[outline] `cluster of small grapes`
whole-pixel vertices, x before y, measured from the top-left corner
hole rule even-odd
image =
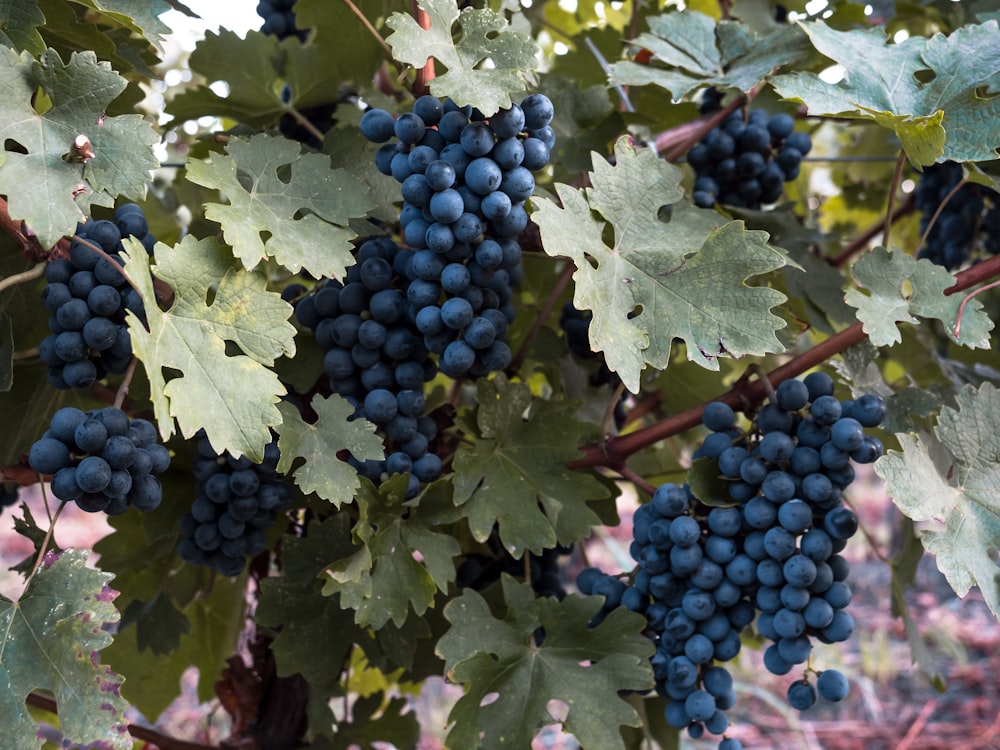
[[[501,578],[501,573],[506,573],[516,578],[523,579],[525,572],[524,562],[513,557],[505,550],[500,553],[499,558],[475,554],[466,556],[456,571],[456,585],[458,589],[471,588],[480,592]],[[556,547],[544,549],[540,555],[531,555],[529,562],[530,583],[535,593],[542,597],[555,597],[561,600],[567,595],[560,578],[561,558],[572,552],[572,545],[568,546],[557,545]]]
[[[64,407],[55,413],[45,434],[31,446],[28,456],[29,467],[40,474],[52,475],[51,490],[54,496],[63,502],[75,502],[84,511],[119,515],[132,506],[143,512],[154,510],[162,501],[162,487],[157,477],[168,469],[171,458],[168,449],[158,442],[159,436],[155,426],[145,419],[130,419],[122,409],[111,407],[86,412],[74,407]]]
[[[696,206],[709,209],[717,202],[731,206],[758,209],[762,205],[776,202],[782,194],[783,183],[797,179],[802,159],[811,150],[812,144],[808,134],[794,131],[794,118],[784,113],[771,116],[763,109],[749,110],[746,121],[740,111],[736,111],[705,135],[701,142],[688,151],[687,160],[696,173],[696,179],[692,196]]]
[[[399,180],[404,203],[399,220],[407,249],[398,265],[408,281],[406,296],[427,350],[440,356],[439,367],[448,377],[481,376],[508,366],[512,354],[506,340],[507,327],[514,317],[511,285],[519,282],[523,274],[518,236],[529,222],[524,203],[534,190],[533,171],[545,167],[556,138],[549,124],[554,116],[551,100],[537,93],[487,119],[475,110],[429,96],[418,97],[411,111],[395,119],[385,110],[369,109],[361,119],[362,134],[371,141],[384,144],[375,155],[378,170]],[[395,135],[398,143],[387,143]]]
[[[265,531],[276,523],[279,512],[290,506],[291,490],[283,475],[276,470],[279,454],[276,442],[266,445],[263,462],[255,464],[245,457],[235,458],[227,453],[221,456],[217,455],[203,432],[197,439],[198,456],[192,466],[196,479],[194,500],[191,511],[183,516],[180,522],[182,540],[178,552],[182,559],[193,564],[206,565],[227,576],[240,575],[245,565],[247,556],[255,555],[265,548]]]
[[[987,252],[994,255],[1000,253],[1000,195],[987,187],[973,183],[966,183],[960,187],[942,208],[919,254],[919,258],[925,258],[950,270],[958,268],[971,257],[980,228],[985,230],[984,245]],[[915,206],[921,213],[920,229],[923,235],[944,200],[962,180],[963,172],[960,163],[947,161],[925,168],[915,192]]]
[[[350,463],[377,485],[381,482],[383,473],[410,473],[409,495],[415,495],[422,483],[436,480],[442,472],[441,459],[429,450],[438,430],[434,420],[424,414],[423,384],[435,376],[437,369],[415,324],[412,307],[406,300],[406,278],[401,267],[413,254],[399,249],[391,239],[383,237],[362,241],[356,252],[356,263],[348,269],[344,283],[328,279],[315,294],[302,296],[294,306],[298,322],[314,331],[317,343],[325,350],[324,365],[332,390],[357,406],[356,417],[365,417],[380,427],[391,448],[385,460],[358,462],[351,457]],[[298,284],[287,287],[283,293],[289,297],[301,294],[306,288]]]
[[[116,209],[114,221],[91,221],[78,226],[77,235],[107,253],[111,262],[77,239],[70,244],[69,257],[51,261],[44,270],[47,284],[42,293],[43,305],[50,314],[48,325],[51,332],[40,344],[39,356],[48,367],[47,377],[50,384],[59,389],[85,388],[109,374],[121,374],[126,370],[132,355],[131,339],[125,321],[126,310],[130,310],[144,319],[143,302],[138,293],[128,285],[122,270],[122,237],[131,235],[139,239],[150,254],[155,243],[140,206],[127,204]]]
[[[854,620],[846,610],[851,598],[847,562],[839,553],[857,529],[856,515],[843,505],[842,491],[855,478],[850,462],[871,463],[883,453],[881,443],[863,429],[880,425],[887,410],[881,398],[869,394],[844,403],[833,397],[834,381],[823,373],[812,373],[802,381],[788,380],[777,388],[774,401],[760,409],[754,433],[745,433],[736,426],[734,410],[720,401],[705,407],[703,422],[712,432],[694,456],[715,461],[734,505],[710,507],[696,500],[688,488],[666,483],[634,514],[632,555],[639,565],[630,583],[589,568],[576,581],[581,592],[605,596],[605,611],[619,605],[644,614],[658,649],[652,660],[658,693],[669,697],[665,720],[699,738],[705,731],[721,735],[729,724],[723,712],[734,702],[729,675],[717,662],[729,661],[740,649],[739,633],[756,620],[756,632],[774,642],[763,652],[766,669],[781,676],[809,659],[813,637],[827,644],[847,640],[854,631]],[[810,670],[787,691],[790,704],[801,711],[815,704],[817,692],[826,700],[841,700],[847,695],[848,681],[838,670]],[[739,741],[725,737],[721,750],[738,750]],[[809,680],[809,673],[818,675],[815,686]]]
[[[275,36],[280,40],[294,35],[304,42],[307,33],[305,30],[301,30],[296,27],[296,16],[294,10],[295,0],[260,0],[255,11],[264,21],[260,29],[261,33]]]

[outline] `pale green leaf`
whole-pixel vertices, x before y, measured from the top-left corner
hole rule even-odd
[[[955,277],[948,271],[926,259],[918,260],[900,251],[889,252],[879,246],[858,260],[852,267],[852,273],[861,289],[849,289],[845,295],[846,302],[858,310],[858,317],[873,344],[884,347],[902,341],[897,323],[918,323],[917,316],[939,320],[950,338],[958,344],[972,348],[989,348],[989,333],[994,325],[978,300],[971,300],[963,310],[958,336],[954,336],[963,294],[944,295],[945,290],[955,285]]]
[[[112,643],[112,636],[103,628],[119,620],[119,614],[112,603],[117,593],[107,586],[113,575],[86,567],[87,550],[69,550],[59,555],[50,553],[20,599],[15,602],[0,594],[0,724],[3,728],[4,746],[24,750],[43,747],[37,725],[25,708],[25,701],[32,690],[47,690],[53,693],[58,705],[61,731],[68,742],[80,745],[95,743],[114,750],[125,750],[133,746],[126,725],[125,711],[128,705],[120,696],[122,677],[98,662],[99,653]]]
[[[447,69],[439,73],[430,82],[431,93],[439,97],[449,96],[460,105],[472,105],[488,116],[512,105],[511,94],[525,90],[537,65],[535,44],[528,35],[512,29],[504,17],[489,9],[459,8],[453,0],[424,0],[418,4],[430,17],[430,29],[422,29],[410,13],[393,13],[386,24],[395,31],[386,38],[397,60],[421,69],[431,56]],[[457,20],[461,29],[457,41],[453,37],[453,26]],[[482,65],[488,59],[491,65]]]
[[[802,25],[816,49],[845,68],[845,76],[836,85],[822,81],[817,74],[804,72],[774,77],[773,83],[782,96],[804,102],[812,115],[835,114],[874,120],[896,131],[910,160],[919,165],[928,165],[940,160],[977,161],[996,159],[999,142],[995,125],[1000,113],[1000,97],[981,95],[1000,71],[1000,25],[995,21],[961,27],[947,37],[939,32],[929,39],[915,36],[893,44],[882,27],[863,30],[836,31],[820,21]]]
[[[314,276],[342,278],[348,265],[353,264],[351,240],[357,235],[349,226],[349,219],[363,217],[373,206],[362,184],[344,169],[331,169],[328,156],[302,153],[299,144],[284,138],[258,134],[249,140],[233,139],[227,146],[228,155],[215,155],[207,160],[192,160],[188,166],[187,178],[198,184],[222,190],[230,205],[207,204],[206,217],[221,224],[227,241],[247,268],[253,268],[268,256],[292,271],[306,270]],[[270,235],[265,242],[263,233]]]
[[[159,139],[152,127],[139,115],[103,116],[108,104],[126,89],[127,82],[91,52],[74,53],[65,65],[55,50],[47,50],[37,62],[26,51],[19,56],[13,50],[0,46],[0,89],[3,101],[3,115],[0,119],[0,140],[20,144],[26,153],[8,148],[0,165],[0,192],[8,197],[11,217],[25,220],[46,249],[63,236],[73,234],[78,221],[83,221],[94,205],[111,206],[119,193],[135,199],[143,198],[150,170],[159,165],[150,148]],[[76,136],[87,135],[96,156],[84,163],[69,159]],[[39,87],[51,102],[51,107],[39,114],[31,105]]]
[[[766,287],[749,287],[745,279],[772,271],[789,264],[784,254],[768,244],[766,232],[745,230],[742,222],[729,222],[719,226],[720,216],[714,211],[695,209],[679,202],[681,172],[647,150],[638,151],[623,138],[617,143],[614,167],[595,155],[590,189],[578,190],[557,183],[556,187],[562,206],[546,199],[535,199],[534,221],[539,225],[544,250],[551,256],[565,255],[575,261],[575,307],[594,311],[589,335],[593,351],[603,351],[608,367],[618,373],[628,389],[637,393],[643,367],[667,368],[673,338],[684,340],[688,358],[709,369],[718,369],[718,357],[779,352],[784,349],[774,332],[786,324],[770,310],[787,299],[780,292]],[[612,245],[605,242],[607,224],[614,230]],[[661,219],[661,209],[672,204],[668,222]]]
[[[903,451],[890,451],[875,464],[876,473],[885,480],[887,491],[901,511],[915,521],[929,523],[921,532],[921,539],[927,551],[936,556],[938,566],[958,595],[963,596],[976,584],[996,617],[1000,617],[1000,568],[997,564],[997,551],[1000,546],[1000,426],[1000,391],[987,382],[978,389],[966,385],[957,395],[958,408],[943,407],[932,439],[901,433],[896,436]],[[936,468],[932,453],[944,449],[953,461],[946,479]]]
[[[296,407],[285,401],[278,405],[283,420],[278,428],[280,456],[277,470],[292,478],[305,494],[314,493],[338,507],[351,500],[360,485],[356,470],[346,462],[336,458],[338,451],[347,450],[359,461],[384,458],[383,442],[374,432],[374,425],[363,419],[348,421],[355,409],[345,400],[334,394],[325,398],[319,395],[314,396],[310,405],[317,416],[316,423],[305,423]],[[294,464],[301,458],[306,462],[293,469]]]
[[[411,606],[415,614],[422,615],[433,602],[436,591],[445,592],[455,576],[454,558],[462,552],[458,542],[449,535],[434,530],[434,519],[421,514],[420,499],[404,500],[409,478],[401,474],[384,481],[377,490],[368,480],[363,481],[358,500],[360,515],[353,531],[356,540],[364,545],[360,551],[333,564],[328,571],[324,594],[340,593],[342,606],[354,608],[356,624],[380,630],[391,619],[397,628],[403,626]]]
[[[641,719],[632,707],[620,697],[620,691],[645,689],[654,685],[649,662],[655,646],[641,633],[646,624],[644,618],[621,608],[612,611],[598,627],[588,628],[587,623],[600,610],[602,598],[571,595],[560,601],[552,597],[536,598],[530,588],[504,574],[502,584],[506,606],[502,617],[495,616],[482,596],[470,589],[446,605],[445,616],[453,627],[438,641],[437,652],[445,659],[448,679],[466,686],[466,694],[456,703],[449,716],[448,747],[457,750],[527,748],[537,730],[556,721],[585,747],[606,750],[625,750],[619,727],[641,725]],[[564,718],[556,719],[549,711],[549,701],[561,701],[566,707]],[[540,628],[544,630],[544,640],[534,643]],[[494,702],[483,702],[490,693],[499,695]]]
[[[747,92],[778,68],[792,64],[804,58],[809,46],[807,38],[797,26],[785,26],[773,31],[757,33],[738,23],[723,21],[718,24],[710,17],[694,11],[669,12],[648,19],[649,30],[631,42],[653,54],[649,64],[624,60],[611,64],[611,83],[625,85],[656,85],[667,90],[678,99],[705,85],[738,89]]]
[[[143,297],[149,330],[130,312],[129,327],[136,356],[144,362],[159,429],[166,440],[175,432],[174,418],[183,437],[191,439],[202,427],[218,455],[227,450],[235,456],[246,455],[257,462],[263,458],[264,447],[272,440],[269,428],[282,422],[276,403],[286,390],[270,367],[281,354],[293,355],[295,327],[287,320],[293,310],[278,294],[267,291],[265,277],[239,269],[228,252],[212,238],[197,240],[188,234],[175,248],[158,245],[155,275],[174,290],[174,305],[165,312],[158,309],[146,251],[136,241],[127,239],[126,270]],[[229,356],[226,343],[237,345],[242,353]],[[210,288],[214,293],[208,304]]]
[[[520,383],[510,383],[500,374],[492,380],[480,380],[472,446],[462,445],[455,456],[454,501],[466,516],[473,536],[483,542],[497,524],[502,543],[516,559],[527,550],[537,554],[560,543],[570,543],[588,535],[591,526],[600,524],[600,520],[587,501],[608,497],[608,489],[587,472],[567,470],[566,464],[581,457],[577,441],[587,427],[573,418],[579,403],[548,401],[533,398],[529,387]]]
[[[171,4],[163,0],[148,0],[138,3],[133,0],[74,0],[84,5],[105,14],[132,31],[138,33],[154,45],[162,52],[164,39],[172,32],[171,28],[158,17],[171,9]]]

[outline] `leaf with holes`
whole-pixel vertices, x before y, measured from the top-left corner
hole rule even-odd
[[[965,596],[973,585],[978,586],[994,615],[1000,618],[1000,568],[997,563],[997,549],[1000,542],[1000,421],[1000,390],[985,382],[978,390],[968,384],[957,395],[957,409],[946,406],[942,409],[932,438],[900,433],[896,435],[903,451],[890,451],[876,462],[875,471],[885,481],[887,492],[902,512],[915,521],[928,523],[920,534],[925,549],[936,557],[937,564],[958,596]],[[936,468],[933,456],[944,450],[952,463],[946,477]]]
[[[535,598],[530,587],[502,574],[503,604],[496,615],[482,596],[470,589],[448,603],[444,613],[452,627],[438,642],[437,651],[446,661],[447,678],[466,687],[466,693],[455,705],[449,716],[448,747],[454,750],[529,748],[535,731],[556,721],[585,747],[606,750],[625,750],[619,727],[641,725],[641,718],[621,696],[621,691],[646,690],[654,685],[649,659],[655,645],[642,634],[646,618],[618,607],[593,629],[587,624],[601,609],[602,598],[571,595],[560,601],[553,597]]]
[[[25,708],[25,701],[32,690],[52,691],[58,705],[61,729],[68,744],[123,750],[132,747],[125,716],[127,704],[120,696],[122,678],[98,661],[99,653],[113,642],[105,627],[119,621],[119,614],[112,603],[117,593],[108,587],[112,575],[86,567],[87,550],[69,550],[59,555],[49,553],[21,598],[15,602],[0,594],[0,704],[0,724],[3,728],[5,747],[24,749],[41,748],[43,743],[38,726]]]
[[[354,263],[350,241],[357,236],[348,224],[351,219],[362,218],[373,206],[362,183],[343,169],[331,169],[329,157],[319,154],[302,154],[299,144],[284,138],[258,134],[248,140],[234,139],[227,146],[228,155],[215,155],[205,161],[191,160],[187,177],[198,184],[221,190],[229,200],[229,206],[213,203],[207,204],[206,217],[221,224],[225,237],[246,268],[251,269],[269,256],[294,273],[304,269],[314,276],[342,278],[348,266]]]
[[[958,344],[972,348],[988,348],[993,323],[978,300],[971,300],[963,309],[957,337],[955,331],[963,298],[961,294],[945,295],[945,290],[955,285],[955,277],[948,271],[926,259],[918,260],[901,251],[888,252],[882,246],[859,258],[852,268],[852,274],[862,289],[848,289],[844,298],[847,303],[858,310],[857,316],[874,345],[885,346],[900,342],[903,338],[896,324],[900,322],[918,323],[914,315],[939,320],[950,338]]]
[[[366,420],[347,421],[355,410],[346,400],[334,394],[325,398],[319,395],[314,396],[310,405],[317,416],[316,422],[310,425],[303,420],[298,409],[292,403],[282,402],[278,407],[282,415],[282,424],[278,427],[280,456],[278,470],[293,479],[305,494],[313,493],[337,506],[351,501],[360,485],[356,470],[345,461],[337,460],[336,455],[342,450],[347,450],[359,461],[383,458],[385,453],[382,441],[374,432],[374,426]],[[305,463],[292,469],[298,458],[304,459]]]
[[[801,61],[809,50],[807,37],[797,25],[787,25],[766,33],[757,33],[743,24],[727,21],[718,22],[706,15],[693,11],[676,11],[646,19],[649,29],[631,42],[651,54],[649,62],[623,61],[611,64],[610,81],[615,84],[640,86],[653,84],[668,90],[676,100],[702,86],[731,87],[748,92],[776,69]]]
[[[427,13],[430,20],[430,29],[423,29],[411,14],[393,13],[386,23],[394,31],[385,39],[393,49],[394,58],[402,62],[421,69],[431,56],[447,68],[447,72],[439,74],[430,81],[431,94],[440,97],[448,96],[461,105],[472,105],[488,116],[511,105],[511,93],[522,92],[533,79],[533,71],[537,68],[536,47],[530,36],[512,29],[506,19],[489,8],[478,9],[467,7],[460,11],[454,0],[424,0],[417,5]],[[458,40],[453,39],[453,26],[457,20],[461,30]]]
[[[780,95],[806,103],[811,115],[833,114],[872,120],[895,131],[911,161],[924,166],[941,160],[980,161],[997,159],[998,140],[995,123],[1000,116],[1000,97],[996,96],[996,80],[1000,70],[1000,26],[995,19],[985,23],[960,27],[947,37],[938,33],[929,38],[915,36],[894,44],[882,27],[863,30],[838,31],[819,21],[802,25],[816,49],[844,67],[844,78],[836,84],[825,83],[817,74],[804,72],[778,76],[772,80]]]
[[[555,187],[562,204],[536,197],[533,219],[539,226],[544,250],[551,256],[567,256],[576,264],[574,306],[594,311],[589,336],[593,351],[603,351],[608,367],[617,373],[630,391],[638,392],[640,375],[646,363],[660,370],[668,366],[673,339],[680,339],[687,345],[687,358],[716,371],[720,355],[737,357],[784,351],[774,332],[786,324],[770,310],[787,299],[771,288],[748,286],[744,280],[791,264],[782,252],[768,244],[766,232],[745,230],[743,222],[732,221],[719,226],[720,216],[714,211],[693,208],[682,203],[681,172],[649,150],[637,150],[625,137],[616,144],[614,166],[594,154],[594,170],[590,175],[591,188],[575,189],[559,183]],[[663,207],[670,206],[669,221],[662,220]],[[614,230],[610,245],[604,240],[608,229]]]
[[[73,234],[77,224],[89,215],[93,206],[112,206],[119,193],[138,200],[144,196],[151,170],[159,165],[150,147],[160,139],[151,126],[139,115],[104,116],[105,108],[126,89],[127,81],[112,70],[109,63],[99,62],[93,52],[73,53],[66,64],[55,50],[49,49],[36,61],[31,55],[0,46],[0,87],[4,92],[3,115],[0,119],[0,140],[7,145],[0,161],[0,192],[8,198],[10,217],[26,221],[44,248],[52,247],[62,236]],[[89,138],[95,157],[84,162],[72,159],[74,139],[81,134]],[[39,91],[52,103],[46,110],[36,111],[33,104]]]
[[[260,462],[265,446],[272,440],[269,428],[282,422],[276,403],[286,390],[270,367],[280,355],[293,356],[295,329],[288,320],[293,308],[275,293],[266,291],[266,278],[238,267],[229,253],[212,238],[197,240],[189,234],[173,249],[160,245],[154,268],[156,276],[174,291],[174,304],[165,312],[158,309],[147,253],[135,240],[127,240],[126,270],[143,298],[149,329],[130,312],[129,327],[136,356],[144,363],[149,380],[152,400],[161,434],[167,439],[174,433],[174,419],[183,437],[190,438],[203,427],[214,450],[220,455],[225,451]],[[241,353],[230,355],[226,346],[235,344]]]

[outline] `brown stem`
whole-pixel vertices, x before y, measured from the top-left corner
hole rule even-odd
[[[526,356],[529,345],[544,325],[569,282],[575,269],[572,263],[567,262],[566,266],[552,288],[542,307],[539,311],[532,326],[507,370],[508,374],[518,372]]]
[[[611,426],[614,418],[614,414],[618,404],[625,392],[625,386],[623,382],[619,380],[618,384],[606,409],[602,420],[601,429],[601,434],[607,437],[611,432]]]
[[[25,584],[25,592],[29,588],[32,580],[41,566],[54,533],[54,527],[67,503],[61,502],[55,513],[50,519],[49,527],[41,544],[36,561],[33,568],[27,578]],[[42,487],[43,498],[45,494],[44,486]],[[39,474],[39,484],[43,483]],[[48,504],[46,498],[46,509],[48,509]]]
[[[321,144],[324,142],[325,134],[320,130],[303,114],[294,106],[286,104],[283,109],[289,114],[314,138]]]
[[[672,142],[674,146],[662,156],[667,161],[674,161],[678,158],[733,112],[740,108],[750,101],[756,93],[756,89],[747,94],[736,97],[729,105],[711,114],[703,120],[698,121],[698,127],[692,130],[688,128],[682,129],[686,137],[678,141],[675,136],[667,140],[672,134],[681,129],[673,129],[662,134],[655,139],[656,149],[659,154]]]
[[[46,261],[41,261],[26,271],[6,277],[0,281],[0,293],[13,286],[31,281],[41,277],[44,273],[47,266]]]
[[[113,407],[120,410],[129,391],[130,384],[134,376],[138,361],[137,357],[133,356],[127,368],[122,381],[115,396]]]
[[[829,264],[835,267],[843,266],[855,255],[866,247],[873,238],[884,231],[886,224],[886,217],[882,216],[878,221],[858,235],[850,242],[844,248],[840,253],[829,260]],[[915,209],[915,194],[911,193],[904,202],[900,203],[891,214],[891,222],[895,222]]]
[[[129,724],[127,730],[131,736],[138,740],[155,744],[161,750],[218,750],[211,746],[172,738],[156,731],[145,727]],[[36,692],[30,692],[25,700],[28,705],[53,713],[57,713],[57,705],[54,699]]]
[[[887,249],[891,249],[890,244],[890,236],[893,220],[892,220],[896,194],[899,188],[901,180],[903,168],[906,162],[906,155],[905,150],[901,149],[897,161],[889,191],[887,205],[885,227],[883,238],[883,244]]]
[[[388,55],[390,59],[393,59],[393,53],[391,48],[359,8],[350,0],[341,0],[361,22],[376,40],[382,48]]]
[[[973,291],[964,297],[959,306],[957,314],[957,318],[953,330],[954,338],[957,340],[959,336],[963,317],[966,306],[973,298],[982,292],[995,287],[1000,286],[1000,279]]]
[[[612,438],[603,443],[584,447],[584,458],[567,464],[571,468],[606,466],[617,470],[629,456],[659,441],[681,433],[699,424],[705,404],[701,404],[649,426],[628,434]],[[808,371],[867,338],[861,322],[857,322],[768,373],[768,379],[773,386]],[[956,275],[956,284],[944,291],[946,295],[957,293],[1000,274],[1000,256],[996,256]],[[739,409],[762,401],[765,394],[762,382],[741,379],[734,387],[716,399]]]
[[[423,67],[417,70],[417,74],[414,83],[414,95],[417,96],[427,93],[429,89],[429,82],[435,78],[435,65],[433,57],[428,57]],[[418,25],[423,29],[428,30],[431,28],[431,22],[429,14],[418,6],[418,0],[411,0],[411,12]]]
[[[649,482],[624,463],[615,470],[622,478],[631,482],[637,487],[652,496],[656,490],[656,486]]]

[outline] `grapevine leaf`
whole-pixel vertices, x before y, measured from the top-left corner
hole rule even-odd
[[[231,205],[207,204],[206,217],[222,224],[224,235],[246,268],[253,268],[266,257],[271,257],[291,271],[305,270],[317,277],[342,277],[353,261],[350,242],[357,235],[348,225],[350,219],[363,217],[373,206],[362,184],[343,169],[330,170],[329,157],[318,154],[300,154],[301,146],[287,139],[258,133],[249,140],[232,139],[227,146],[228,155],[215,155],[207,160],[191,160],[186,175],[195,183],[223,191]],[[265,242],[263,232],[269,235]]]
[[[377,750],[388,745],[403,748],[417,747],[420,736],[420,726],[415,711],[403,712],[409,702],[401,697],[390,698],[383,707],[383,695],[377,694],[369,697],[360,697],[352,704],[350,720],[344,719],[337,722],[336,732],[332,740],[318,745],[318,750],[355,750]]]
[[[8,197],[11,217],[25,220],[44,248],[50,247],[62,236],[74,233],[77,222],[83,220],[95,205],[111,206],[119,193],[137,199],[143,197],[151,169],[159,165],[150,147],[159,140],[153,128],[138,115],[104,117],[105,108],[126,88],[127,82],[91,52],[72,53],[68,64],[64,64],[56,51],[48,49],[37,62],[26,52],[19,55],[9,48],[0,47],[0,86],[5,94],[0,139],[9,145],[0,162],[0,192]],[[88,136],[95,156],[83,163],[69,159],[77,135]],[[52,103],[48,109],[38,113],[31,105],[39,88]]]
[[[875,464],[876,473],[885,480],[888,493],[903,513],[917,522],[936,522],[920,533],[925,550],[936,556],[938,566],[958,595],[963,597],[972,585],[978,585],[992,612],[1000,619],[1000,572],[996,560],[998,541],[1000,537],[1000,466],[996,458],[1000,451],[1000,390],[985,382],[978,390],[967,384],[957,395],[958,408],[943,407],[932,439],[900,432],[896,436],[903,451],[890,451]],[[947,480],[935,467],[931,452],[944,449],[952,461]]]
[[[146,251],[135,240],[128,240],[125,268],[143,298],[149,330],[133,314],[129,314],[129,327],[136,356],[143,361],[150,382],[151,396],[161,434],[167,439],[174,433],[174,418],[185,439],[203,428],[218,455],[227,450],[234,456],[246,455],[256,461],[262,460],[264,447],[271,439],[269,428],[282,420],[275,403],[286,390],[269,367],[281,354],[294,354],[294,327],[287,321],[292,308],[276,294],[266,291],[265,277],[238,269],[231,257],[212,237],[198,241],[188,234],[174,249],[161,245],[154,268],[157,277],[174,290],[174,305],[165,312],[158,309]],[[244,352],[230,357],[226,349],[230,341]],[[165,369],[176,375],[169,380]],[[214,298],[209,295],[215,283]]]
[[[340,592],[342,605],[356,609],[356,624],[379,630],[391,619],[398,628],[407,620],[409,606],[420,616],[433,604],[436,588],[444,593],[455,576],[454,557],[461,553],[460,544],[449,535],[433,530],[433,526],[420,515],[419,500],[405,501],[408,480],[407,476],[395,476],[376,489],[370,482],[364,480],[358,498],[360,516],[353,532],[356,540],[365,545],[361,553],[347,558],[349,575],[337,575],[341,569],[335,562],[324,589],[325,594]]]
[[[653,55],[649,64],[623,60],[611,65],[611,82],[620,85],[657,85],[669,91],[676,100],[702,86],[735,87],[746,93],[775,70],[802,60],[809,48],[808,39],[798,26],[785,26],[767,33],[756,33],[742,24],[725,21],[718,24],[710,17],[694,11],[668,13],[648,19],[649,31],[634,39],[632,44],[647,50]]]
[[[135,623],[137,627],[137,644],[140,651],[151,649],[154,654],[159,655],[168,654],[179,647],[181,636],[190,634],[190,621],[175,605],[171,597],[166,592],[160,591],[149,601],[133,600],[122,614],[122,627]]]
[[[857,261],[852,268],[853,277],[866,292],[850,288],[845,295],[846,302],[858,310],[858,317],[873,344],[884,347],[902,341],[897,322],[916,323],[914,315],[940,320],[948,336],[958,344],[972,348],[989,348],[989,333],[994,325],[978,300],[971,300],[963,310],[958,337],[954,332],[963,295],[945,295],[945,290],[955,285],[955,277],[946,270],[926,259],[917,260],[902,251],[889,252],[882,247],[878,247]],[[903,286],[907,284],[912,291],[905,293]]]
[[[142,3],[137,3],[132,0],[75,0],[80,3],[104,14],[145,38],[163,53],[163,41],[171,32],[171,28],[158,17],[171,8],[171,4],[163,0],[152,0]]]
[[[119,614],[112,603],[117,594],[107,586],[113,575],[86,568],[87,550],[69,550],[58,556],[50,552],[18,602],[0,595],[0,707],[0,723],[3,727],[6,746],[21,748],[41,748],[43,740],[37,733],[38,727],[25,708],[25,701],[32,690],[52,690],[58,705],[61,729],[67,741],[76,744],[118,750],[132,747],[124,713],[128,705],[120,696],[122,677],[98,663],[97,655],[113,641],[103,627],[119,620]]]
[[[946,37],[939,32],[929,39],[915,36],[898,43],[891,43],[884,29],[835,31],[820,20],[803,26],[816,50],[843,66],[846,74],[838,84],[824,83],[817,74],[804,72],[778,76],[772,80],[780,95],[806,103],[812,115],[835,114],[872,120],[895,131],[911,161],[924,165],[944,160],[979,161],[996,159],[998,142],[994,124],[1000,115],[1000,99],[996,95],[996,77],[1000,70],[1000,25],[995,21],[959,28]]]
[[[385,41],[392,47],[395,59],[418,68],[423,67],[429,57],[435,58],[448,70],[430,80],[431,94],[440,97],[450,97],[461,105],[473,105],[487,116],[512,105],[511,94],[525,90],[537,65],[535,44],[527,34],[512,29],[505,18],[489,9],[464,8],[460,12],[454,0],[424,0],[418,4],[430,17],[430,29],[423,29],[409,13],[393,13],[386,23],[393,31]],[[457,20],[462,31],[457,42],[453,40],[453,25]],[[492,65],[482,65],[488,59]]]
[[[277,405],[283,419],[278,429],[280,457],[277,470],[291,477],[305,494],[315,492],[320,498],[330,501],[337,507],[351,500],[359,486],[356,470],[347,463],[336,458],[338,451],[347,450],[359,461],[384,458],[383,441],[374,433],[374,426],[366,420],[347,421],[355,410],[346,400],[335,394],[325,398],[316,394],[311,403],[311,408],[318,416],[316,423],[309,424],[302,420],[297,407],[285,401]],[[293,465],[298,458],[305,459],[305,463],[293,470]]]
[[[466,686],[466,694],[457,702],[449,716],[448,748],[460,750],[530,747],[534,731],[554,721],[547,704],[558,700],[569,708],[559,722],[585,747],[625,750],[619,726],[641,726],[641,720],[633,708],[618,695],[621,690],[643,690],[654,685],[648,661],[655,647],[642,633],[645,619],[618,607],[595,629],[586,625],[600,609],[602,598],[571,595],[560,601],[554,598],[535,598],[530,588],[503,574],[502,585],[506,606],[502,617],[496,617],[483,597],[471,589],[447,604],[444,614],[453,627],[438,641],[437,652],[445,659],[448,678]],[[540,627],[545,633],[539,644],[533,642]],[[499,695],[494,702],[483,704],[488,694]]]
[[[764,287],[751,287],[744,283],[748,277],[763,274],[789,264],[783,253],[767,244],[765,231],[745,231],[742,222],[729,222],[718,228],[719,214],[679,204],[681,172],[647,150],[638,151],[623,138],[617,143],[614,167],[595,155],[590,189],[576,190],[558,183],[556,187],[562,207],[547,199],[535,199],[534,221],[538,224],[546,253],[571,257],[576,266],[574,306],[594,311],[589,335],[593,351],[603,351],[608,367],[618,373],[628,389],[637,393],[641,371],[647,363],[660,370],[668,366],[672,339],[681,338],[687,345],[687,357],[708,369],[718,369],[719,355],[738,356],[784,351],[774,332],[786,324],[769,310],[787,299],[780,292]],[[661,208],[674,203],[669,221],[660,219]],[[611,246],[604,240],[607,223],[615,230]]]
[[[472,535],[479,541],[484,541],[497,523],[502,542],[514,557],[520,557],[526,549],[536,554],[559,543],[569,543],[588,535],[590,526],[600,525],[600,519],[586,501],[608,497],[608,489],[587,472],[567,470],[566,464],[581,457],[576,440],[587,427],[573,418],[579,403],[533,399],[528,385],[508,382],[501,374],[493,380],[479,380],[478,407],[474,424],[468,425],[475,445],[460,447],[455,457],[454,502],[466,514]],[[557,532],[574,531],[570,538],[562,537]],[[565,515],[567,527],[560,523]]]
[[[45,50],[45,45],[37,29],[46,22],[45,16],[38,7],[36,0],[0,0],[0,44],[13,48],[18,51],[25,50],[37,55]]]

